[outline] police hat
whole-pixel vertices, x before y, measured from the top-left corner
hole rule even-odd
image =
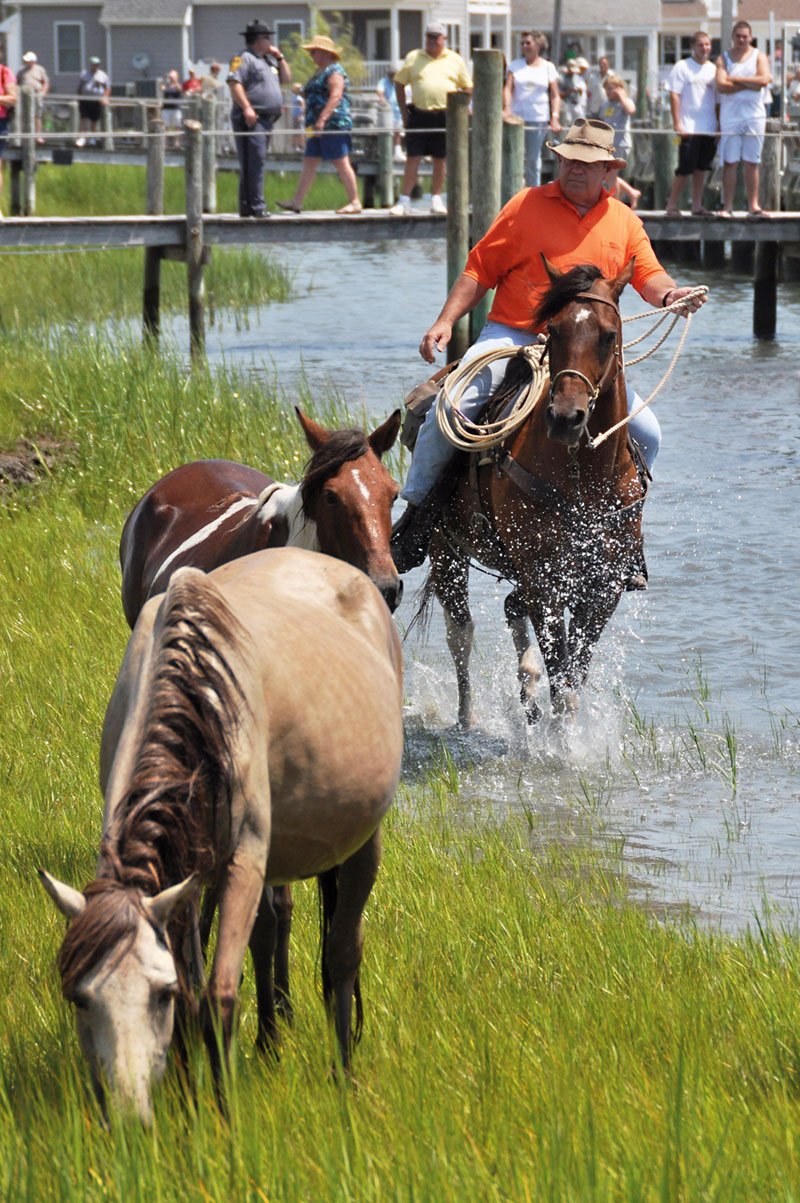
[[[269,36],[273,35],[275,31],[263,22],[257,19],[248,23],[245,30],[240,32],[240,36],[244,36],[246,40],[254,40],[261,36]]]

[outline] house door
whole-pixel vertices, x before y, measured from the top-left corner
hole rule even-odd
[[[389,61],[391,57],[391,30],[389,21],[385,18],[367,18],[366,23],[366,39],[367,47],[366,58],[371,61]]]

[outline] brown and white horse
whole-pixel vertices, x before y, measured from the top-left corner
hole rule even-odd
[[[535,325],[546,325],[549,348],[550,390],[516,431],[470,467],[465,455],[457,468],[455,489],[430,549],[432,587],[445,612],[448,645],[455,663],[459,691],[458,724],[468,726],[473,722],[468,664],[474,628],[468,604],[468,575],[473,558],[516,583],[504,606],[518,656],[522,700],[529,723],[541,716],[534,694],[542,670],[527,625],[531,623],[548,676],[553,714],[574,711],[577,691],[585,681],[594,646],[615,609],[640,546],[645,483],[640,477],[623,424],[627,414],[618,298],[633,274],[633,259],[614,279],[605,279],[594,265],[583,265],[563,274],[544,260],[552,282],[535,313]],[[621,428],[595,449],[593,438],[619,424]]]
[[[75,1007],[79,1035],[99,1096],[107,1084],[118,1102],[132,1106],[145,1122],[151,1114],[151,1084],[163,1075],[177,1007],[190,1016],[198,1003],[193,987],[204,978],[193,901],[199,882],[211,883],[219,899],[219,925],[213,964],[202,1000],[203,1025],[215,1069],[218,1034],[226,1057],[232,1040],[243,959],[249,943],[256,967],[260,1028],[270,1025],[261,1000],[271,998],[272,952],[259,919],[264,886],[325,873],[332,896],[322,955],[323,986],[345,1070],[351,1056],[353,999],[362,953],[361,920],[380,860],[380,823],[395,794],[402,757],[402,655],[394,623],[379,593],[363,573],[337,560],[297,549],[274,549],[238,559],[209,574],[182,568],[171,579],[166,592],[147,602],[133,631],[106,715],[101,746],[101,782],[106,802],[96,879],[82,892],[40,871],[43,885],[70,923],[58,957],[64,995]]]
[[[399,603],[403,587],[390,555],[391,509],[399,489],[380,460],[395,442],[400,425],[399,409],[368,436],[356,429],[328,431],[296,409],[312,455],[300,484],[281,484],[252,467],[223,460],[196,461],[178,467],[150,487],[131,512],[125,524],[120,543],[123,609],[131,628],[147,598],[164,590],[174,570],[181,566],[193,566],[208,571],[221,564],[266,547],[290,545],[319,550],[356,565],[372,579],[393,611]]]

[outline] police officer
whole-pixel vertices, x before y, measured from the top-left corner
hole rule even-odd
[[[281,84],[291,83],[291,71],[283,55],[270,41],[274,31],[261,21],[255,20],[248,23],[241,36],[245,37],[246,49],[232,58],[227,79],[234,103],[231,117],[240,169],[239,194],[239,215],[243,217],[262,217],[267,215],[264,196],[264,174],[270,134],[273,124],[281,116],[282,106]]]

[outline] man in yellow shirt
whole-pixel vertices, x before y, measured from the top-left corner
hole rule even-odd
[[[423,156],[430,156],[434,162],[431,195],[431,212],[444,214],[446,209],[441,195],[445,177],[446,159],[446,140],[445,133],[447,94],[459,90],[472,93],[472,81],[465,63],[457,53],[445,47],[446,29],[440,22],[430,22],[425,29],[425,48],[411,51],[394,77],[395,91],[406,131],[405,141],[406,161],[401,197],[390,211],[394,216],[405,216],[410,210],[410,195],[417,181],[420,161]],[[411,86],[411,104],[406,101],[406,85]]]

